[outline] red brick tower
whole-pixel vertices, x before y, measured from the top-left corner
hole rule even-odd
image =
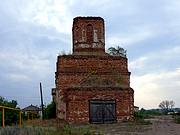
[[[81,55],[84,54],[90,54],[88,55],[96,54],[100,52],[102,53],[105,52],[105,43],[104,26],[104,22],[103,18],[99,17],[78,17],[74,18],[72,33],[73,33],[73,54]]]
[[[73,32],[73,55],[62,55],[58,56],[57,60],[56,83],[56,88],[54,88],[52,92],[57,108],[56,112],[57,114],[57,119],[63,119],[71,123],[89,122],[92,123],[106,123],[119,121],[126,120],[132,120],[133,116],[134,98],[134,92],[130,85],[130,73],[127,67],[127,58],[120,56],[112,56],[106,53],[105,52],[105,45],[104,20],[100,17],[76,17],[74,19],[72,32]]]

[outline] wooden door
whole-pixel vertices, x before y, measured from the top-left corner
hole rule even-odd
[[[109,123],[116,122],[116,105],[115,100],[93,100],[89,101],[89,117],[90,123]]]

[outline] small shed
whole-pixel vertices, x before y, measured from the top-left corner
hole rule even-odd
[[[31,113],[38,115],[36,116],[40,116],[41,112],[40,114],[41,110],[39,107],[38,107],[31,104],[31,105],[28,106],[23,109],[21,109],[25,112],[33,112]]]

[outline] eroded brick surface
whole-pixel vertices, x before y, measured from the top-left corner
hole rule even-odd
[[[73,55],[64,55],[58,56],[57,61],[57,66],[55,78],[56,78],[56,87],[52,93],[56,102],[57,108],[57,119],[64,119],[67,121],[72,123],[89,122],[89,101],[94,99],[103,100],[116,100],[116,116],[117,121],[126,120],[130,120],[133,118],[134,96],[134,92],[132,88],[130,88],[130,73],[127,67],[128,62],[126,58],[119,56],[111,56],[105,53],[104,26],[104,20],[99,17],[78,17],[74,19],[73,28]]]
[[[76,54],[86,52],[90,53],[91,52],[96,52],[103,53],[105,50],[105,41],[104,26],[104,22],[103,18],[99,17],[78,17],[74,18],[74,19],[72,31],[73,35],[73,53]]]

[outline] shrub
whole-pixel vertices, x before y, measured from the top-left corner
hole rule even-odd
[[[49,103],[45,109],[45,119],[49,119],[56,118],[56,106],[55,102],[51,102],[50,105]]]
[[[141,124],[146,125],[153,124],[148,120],[144,120],[151,117],[152,113],[151,113],[148,111],[144,109],[142,109],[139,111],[134,113],[134,120],[136,124]]]
[[[146,110],[142,108],[140,111],[134,113],[134,117],[137,119],[145,119],[150,118],[155,115],[162,115],[162,113],[157,110]]]
[[[180,124],[180,116],[174,116],[174,119],[175,123]]]

